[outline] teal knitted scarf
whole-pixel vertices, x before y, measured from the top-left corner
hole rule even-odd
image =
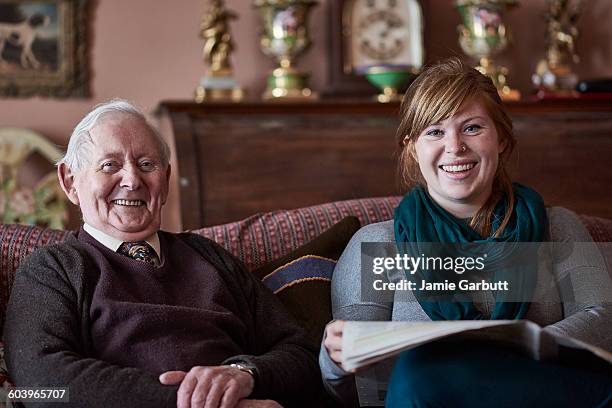
[[[438,205],[423,187],[416,187],[404,197],[395,211],[394,225],[395,237],[400,253],[404,252],[405,245],[399,243],[467,243],[486,244],[503,243],[504,252],[521,242],[541,242],[547,226],[547,216],[543,201],[540,195],[532,189],[515,183],[513,186],[515,198],[514,210],[507,226],[499,237],[482,237],[462,220],[456,218]],[[504,301],[508,299],[523,299],[533,292],[537,278],[537,261],[521,267],[511,267],[506,263],[504,268],[493,268],[491,281],[507,280],[512,283],[509,292],[496,291],[495,296],[496,305],[490,319],[522,319],[527,312],[530,302]],[[415,292],[417,299],[428,316],[433,320],[451,320],[484,319],[482,314],[470,301],[455,301],[441,300],[437,301]],[[503,220],[508,204],[506,196],[496,207],[494,212],[491,231],[495,232]],[[493,251],[487,260],[487,265],[494,265],[497,258],[504,257],[503,253]],[[421,270],[417,272],[416,277],[430,281],[436,277],[429,272]]]

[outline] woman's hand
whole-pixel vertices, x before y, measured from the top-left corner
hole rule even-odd
[[[325,331],[326,334],[325,339],[323,344],[326,349],[328,354],[332,360],[340,367],[342,367],[342,340],[344,324],[345,322],[341,320],[336,320],[327,324]]]

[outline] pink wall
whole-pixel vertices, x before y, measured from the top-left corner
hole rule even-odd
[[[206,69],[201,62],[201,41],[198,37],[198,27],[206,2],[202,0],[182,0],[178,2],[161,0],[133,0],[127,1],[105,0],[96,2],[93,8],[90,31],[92,35],[90,49],[92,98],[82,100],[63,100],[39,98],[17,99],[0,99],[0,126],[29,127],[45,135],[58,144],[65,145],[72,126],[95,104],[113,97],[123,97],[133,101],[150,114],[162,99],[191,99],[195,85]],[[520,7],[508,15],[507,20],[514,33],[515,45],[499,59],[510,69],[509,83],[524,93],[529,91],[530,76],[538,60],[543,56],[544,26],[541,15],[544,11],[545,0],[523,0]],[[251,0],[226,0],[226,5],[240,16],[233,24],[232,29],[237,48],[233,58],[237,78],[251,97],[258,97],[263,90],[266,73],[273,67],[272,61],[260,53],[257,36],[259,21]],[[612,76],[612,25],[612,3],[608,0],[589,0],[580,19],[582,34],[577,47],[583,61],[575,71],[583,77]],[[427,60],[432,61],[442,57],[462,54],[457,42],[457,27],[459,17],[453,6],[454,0],[422,0],[425,17],[425,43]],[[320,0],[321,4],[311,14],[312,49],[298,60],[298,66],[312,72],[311,86],[316,90],[322,90],[326,82],[326,58],[327,2],[336,0]],[[165,229],[179,230],[177,189],[173,185],[165,216]]]

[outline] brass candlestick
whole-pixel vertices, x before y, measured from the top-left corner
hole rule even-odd
[[[209,70],[196,89],[195,101],[200,102],[214,100],[225,100],[238,101],[242,99],[244,93],[233,76],[230,57],[234,47],[229,28],[229,22],[237,17],[234,13],[225,9],[223,0],[211,0],[210,8],[203,16],[200,28],[200,37],[204,39],[203,58],[204,63],[209,66]]]

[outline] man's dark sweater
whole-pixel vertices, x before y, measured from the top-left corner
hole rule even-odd
[[[100,359],[122,366],[138,367],[156,375],[171,370],[187,371],[195,365],[218,365],[228,358],[243,353],[247,348],[246,310],[241,310],[219,272],[186,243],[172,235],[159,234],[164,262],[159,268],[112,251],[84,232],[80,232],[79,238],[100,274],[92,299],[90,310],[91,328],[94,352]]]
[[[4,336],[8,369],[17,386],[68,386],[71,404],[59,403],[63,407],[175,407],[177,386],[162,386],[156,376],[167,370],[188,370],[195,365],[217,365],[243,361],[256,367],[257,383],[251,398],[268,398],[291,404],[291,398],[315,394],[319,387],[319,376],[315,345],[311,344],[274,296],[229,254],[213,242],[192,234],[159,233],[163,263],[159,269],[113,252],[82,230],[64,243],[40,249],[24,262],[17,273],[8,308]]]

